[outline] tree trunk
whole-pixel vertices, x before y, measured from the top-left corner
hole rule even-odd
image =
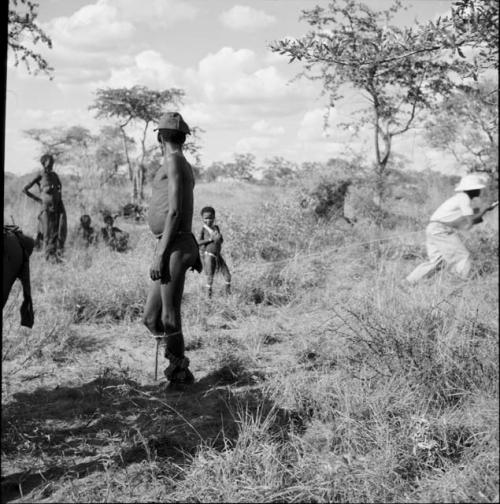
[[[124,130],[124,126],[120,125],[120,129],[122,134],[122,140],[127,162],[129,176],[129,180],[133,182],[133,169],[131,161],[129,155],[127,143],[126,139],[126,135]]]
[[[142,203],[144,199],[144,190],[145,168],[143,164],[139,164],[134,166],[133,179],[133,194],[132,192],[133,203]]]

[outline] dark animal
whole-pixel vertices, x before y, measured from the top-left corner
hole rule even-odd
[[[23,290],[23,302],[20,309],[21,317],[21,325],[31,328],[34,322],[34,315],[31,292],[29,262],[29,258],[33,250],[35,243],[33,239],[25,234],[16,226],[8,226],[4,225],[3,238],[3,294],[2,307],[5,306],[13,284],[17,277],[21,281]]]
[[[317,219],[328,219],[326,220],[342,219],[352,225],[353,221],[346,217],[344,213],[345,198],[352,181],[348,180],[341,180],[336,183],[325,181],[318,184],[300,203],[303,208],[311,207]]]

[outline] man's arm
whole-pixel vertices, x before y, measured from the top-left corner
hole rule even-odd
[[[23,188],[22,192],[32,199],[40,203],[42,203],[42,199],[31,192],[30,191],[31,187],[36,184],[39,184],[41,179],[41,175],[39,175],[36,177]]]
[[[169,209],[166,217],[162,236],[158,245],[157,252],[158,256],[162,258],[168,250],[172,243],[180,225],[182,208],[183,203],[182,198],[183,192],[181,170],[179,160],[176,156],[172,156],[171,161],[168,167],[168,195]]]
[[[495,202],[487,207],[482,211],[477,214],[471,215],[462,216],[455,220],[447,223],[446,224],[454,228],[464,230],[468,230],[474,225],[481,223],[483,221],[483,217],[488,211],[492,210],[498,206],[498,202]]]

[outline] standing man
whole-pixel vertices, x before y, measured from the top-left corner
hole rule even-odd
[[[51,261],[60,262],[67,234],[67,222],[65,209],[62,200],[61,182],[57,174],[53,171],[54,157],[50,154],[44,154],[40,160],[43,167],[42,172],[23,188],[23,193],[32,199],[42,204],[42,210],[38,217],[39,223],[39,231],[43,236],[43,243],[46,260]],[[37,183],[40,191],[40,197],[30,192],[30,188]]]
[[[442,267],[445,263],[458,275],[464,279],[468,277],[471,267],[470,255],[459,236],[456,230],[469,230],[473,225],[481,223],[484,214],[497,206],[498,202],[492,204],[476,215],[471,204],[472,199],[480,196],[481,190],[486,187],[479,174],[471,173],[463,177],[455,190],[456,194],[444,202],[432,215],[426,230],[426,247],[429,260],[418,266],[406,277],[407,281],[413,284],[426,277],[430,276]]]
[[[149,226],[157,241],[150,271],[150,276],[153,281],[146,302],[143,319],[144,323],[153,335],[160,336],[165,344],[165,356],[170,363],[163,373],[171,383],[191,383],[195,380],[189,368],[189,360],[184,354],[184,342],[181,320],[181,306],[186,270],[190,268],[201,272],[202,268],[197,243],[192,231],[194,178],[192,167],[184,157],[182,146],[191,130],[178,112],[168,112],[160,119],[157,138],[162,147],[163,163],[153,180],[152,193],[148,217]]]

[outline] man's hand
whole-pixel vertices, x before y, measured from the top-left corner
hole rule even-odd
[[[152,264],[150,268],[150,278],[154,281],[161,279],[166,282],[170,281],[170,277],[168,269],[164,272],[164,261],[162,255],[156,254],[153,259]],[[163,271],[163,276],[161,275]]]

